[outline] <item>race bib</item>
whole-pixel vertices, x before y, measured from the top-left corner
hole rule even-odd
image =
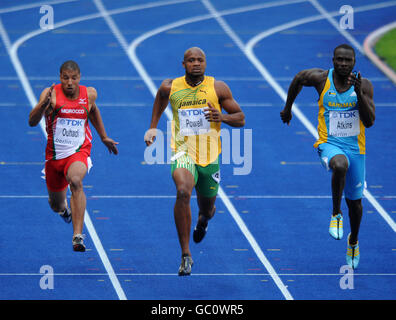
[[[180,129],[180,134],[183,136],[187,136],[203,134],[210,132],[210,123],[205,117],[204,108],[193,108],[191,109],[180,109],[178,110]]]
[[[354,110],[350,111],[329,111],[329,120],[330,126],[329,131],[329,135],[337,137],[345,137],[356,136],[360,134],[360,119],[358,110]]]
[[[58,118],[57,121],[54,134],[54,142],[58,147],[62,146],[64,148],[71,148],[76,149],[84,142],[85,138],[85,119],[78,119]]]

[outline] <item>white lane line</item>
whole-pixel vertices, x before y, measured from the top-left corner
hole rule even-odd
[[[246,195],[242,194],[240,195],[229,195],[228,198],[232,198],[240,200],[243,198],[250,199],[328,199],[332,197],[331,195]],[[175,195],[90,195],[86,197],[92,198],[103,199],[168,199],[166,198],[172,199],[176,197]],[[23,199],[48,198],[48,195],[0,195],[0,199]],[[373,196],[373,198],[388,199],[396,199],[396,195],[382,195],[378,196]],[[192,194],[192,198],[196,198],[196,196]]]
[[[108,258],[100,240],[92,223],[89,214],[86,209],[84,222],[103,263],[111,281],[115,289],[120,300],[125,300],[126,297],[121,287]],[[0,18],[0,34],[3,41],[5,45],[14,67],[22,84],[26,94],[28,97],[31,107],[34,108],[37,103],[37,100],[33,92],[24,70],[17,57],[14,52],[11,51],[9,38]],[[47,140],[47,133],[46,133],[44,120],[42,119],[40,122],[40,126],[45,137]]]
[[[23,41],[19,44],[20,45]],[[195,21],[190,21],[193,22]],[[203,18],[202,20],[204,20]],[[81,19],[80,21],[82,21]],[[206,17],[206,19],[207,19],[207,18]],[[189,23],[189,22],[188,21],[188,23]]]
[[[364,50],[362,46],[358,43],[356,39],[345,30],[341,28],[329,12],[321,6],[317,0],[309,0],[316,9],[325,16],[328,21],[351,43],[359,50],[361,54],[364,54]],[[372,205],[390,226],[396,233],[396,224],[395,222],[381,205],[378,203],[366,188],[363,193]]]
[[[264,78],[273,86],[275,90],[282,99],[286,102],[287,94],[258,59],[253,52],[253,48],[258,42],[267,37],[281,31],[292,27],[311,22],[321,20],[322,15],[318,16],[313,16],[289,22],[262,32],[248,41],[246,47],[245,53],[249,59],[257,68]],[[396,224],[383,207],[377,201],[373,201],[374,198],[370,192],[366,188],[363,193],[364,195],[377,211],[396,233]],[[293,111],[297,117],[304,125],[313,136],[317,139],[318,137],[317,131],[309,120],[305,117],[296,104],[293,104]],[[387,2],[379,3],[375,5],[365,6],[355,8],[355,12],[361,12],[370,10],[381,9],[387,7],[396,5],[396,1],[391,1]],[[328,13],[327,16],[332,16],[339,15],[338,11],[337,13]]]
[[[88,229],[92,240],[95,245],[109,277],[120,301],[121,300],[128,300],[121,286],[116,274],[106,253],[96,232],[94,226],[90,217],[87,211],[85,211],[85,217],[84,222]]]
[[[108,24],[113,33],[125,51],[127,55],[139,73],[154,97],[156,96],[157,88],[145,69],[136,55],[135,50],[137,43],[142,41],[160,32],[161,28],[157,28],[154,32],[152,31],[146,33],[133,41],[132,45],[128,47],[127,42],[110,15],[107,12],[101,0],[93,0],[98,9],[102,14],[105,20]],[[219,188],[219,196],[223,201],[232,216],[251,245],[258,257],[270,273],[272,273],[272,277],[286,299],[290,300],[293,299],[286,287],[281,280],[276,274],[274,269],[265,256],[252,235],[239,215],[237,211],[226,195],[221,186]],[[188,19],[184,19],[182,24],[188,23],[192,20],[197,21],[203,17],[207,20],[207,15]],[[170,121],[172,118],[172,114],[169,108],[167,107],[164,112]],[[173,28],[177,26],[177,24],[170,24]],[[168,24],[165,28],[169,28]]]
[[[202,0],[203,3],[208,10],[213,14],[220,25],[223,29],[235,43],[239,47],[241,51],[245,53],[259,71],[285,102],[287,98],[287,94],[275,80],[269,72],[253,54],[250,54],[244,44],[239,37],[212,5],[209,0]],[[366,188],[364,191],[365,196],[396,233],[396,224],[389,215],[378,202],[374,198]],[[298,108],[294,110],[300,120],[311,134],[317,139],[318,135],[317,131],[313,125]],[[326,18],[330,20],[332,24],[335,20],[330,16],[328,12],[323,12],[323,8],[320,8],[316,0],[310,0]],[[346,34],[340,30],[340,32],[356,45],[362,51],[361,47],[353,37],[351,38],[348,33]],[[284,286],[283,283],[280,285]]]
[[[140,82],[142,81],[141,77],[137,76],[84,76],[84,80],[95,81],[136,81]],[[226,81],[236,81],[247,82],[252,81],[267,82],[261,77],[243,77],[217,76],[217,78]],[[29,76],[28,79],[30,81],[55,81],[59,80],[59,77],[53,76]],[[386,77],[372,77],[368,76],[372,82],[386,82],[390,80]],[[20,79],[15,76],[0,76],[0,81],[17,81]],[[161,81],[167,77],[174,78],[178,76],[176,75],[171,76],[151,76],[152,80],[157,81]],[[294,77],[279,77],[274,79],[280,82],[290,82]]]
[[[271,276],[271,273],[192,273],[191,276],[195,276],[200,277],[205,276],[216,277],[220,276],[233,277],[254,277]],[[179,277],[177,273],[116,273],[117,276],[137,277],[148,276],[156,276],[160,277],[165,276],[174,276]],[[304,276],[333,276],[342,277],[345,273],[300,273],[278,273],[278,275],[283,276],[298,276],[296,277]],[[94,277],[101,276],[107,276],[107,274],[101,273],[48,273],[45,275],[60,276],[72,276],[70,277],[79,276],[90,276]],[[44,275],[41,273],[0,273],[0,276],[10,277],[11,276],[38,276],[42,277]],[[354,272],[353,276],[383,276],[392,277],[396,276],[396,273],[356,273]]]
[[[156,35],[177,27],[196,22],[212,19],[214,15],[210,14],[201,15],[187,18],[165,25],[161,26],[143,34],[135,39],[133,41],[129,46],[127,52],[130,59],[133,63],[138,72],[145,81],[151,93],[155,96],[157,88],[154,83],[152,78],[148,75],[145,69],[136,54],[136,49],[138,45],[147,39]],[[291,4],[305,2],[308,0],[289,0],[287,1],[275,1],[257,5],[253,5],[236,8],[222,11],[222,12],[217,14],[226,15],[239,14],[244,12],[255,11],[267,8]],[[165,110],[166,115],[170,119],[172,119],[172,114],[168,106]]]
[[[282,281],[276,273],[274,269],[262,251],[260,247],[242,219],[241,218],[237,211],[229,200],[226,195],[221,197],[223,201],[227,207],[240,228],[249,242],[262,263],[269,272],[274,281],[284,296],[288,300],[293,300],[292,296]],[[243,53],[244,51],[244,45],[239,37],[228,24],[224,19],[217,11],[213,6],[210,1],[206,0],[202,0],[202,2],[209,12],[212,14],[219,24],[227,34],[234,42],[238,46]],[[220,195],[223,191],[219,189]]]
[[[19,79],[21,82],[32,108],[37,104],[37,100],[23,68],[19,60],[17,53],[19,46],[28,40],[40,34],[47,32],[49,30],[38,29],[27,34],[19,38],[12,45],[0,19],[0,33],[11,59]],[[87,218],[85,223],[92,239],[95,239],[94,244],[105,266],[114,287],[120,299],[125,301],[126,297],[122,289],[111,265],[92,223],[87,210],[85,213]],[[125,8],[111,10],[111,14],[117,14],[145,9],[160,6],[194,1],[196,0],[175,0],[173,1],[168,1],[154,2],[141,5],[130,6]],[[102,14],[94,13],[96,14],[91,14],[69,19],[55,24],[54,29],[62,27],[71,24],[98,18],[102,17]],[[40,122],[40,126],[44,135],[46,136],[45,123],[43,119]]]
[[[68,19],[58,22],[54,24],[54,28],[48,30],[39,28],[26,34],[19,38],[12,44],[11,48],[11,52],[17,55],[17,51],[20,46],[25,42],[30,39],[41,34],[69,25],[90,20],[100,18],[103,16],[99,13],[93,13]],[[107,14],[114,15],[136,11],[174,4],[178,4],[183,3],[197,1],[195,0],[171,0],[167,1],[150,2],[145,4],[137,5],[130,6],[117,9],[110,10]]]
[[[272,278],[284,296],[288,300],[293,300],[293,298],[289,291],[275,271],[273,267],[266,257],[257,243],[255,239],[238,213],[227,197],[222,197],[223,201],[227,207],[230,206],[229,210],[235,220],[247,239],[262,263],[269,272]],[[238,46],[242,52],[245,52],[245,47],[242,41],[239,37],[228,24],[224,19],[217,11],[213,6],[210,1],[206,0],[202,0],[202,2],[207,9],[214,17],[222,28],[226,33],[234,42]],[[219,193],[223,190],[219,189]]]
[[[20,166],[25,165],[37,165],[44,166],[45,162],[14,162],[4,161],[0,161],[0,164],[1,166],[12,165]]]
[[[364,41],[363,48],[365,53],[370,60],[396,85],[396,75],[395,71],[391,68],[383,61],[378,56],[374,51],[373,48],[375,44],[383,34],[396,27],[396,21],[386,25],[374,31],[368,35]],[[372,81],[372,78],[367,77]]]
[[[315,15],[306,17],[292,21],[273,27],[262,32],[253,37],[247,42],[246,47],[246,51],[250,54],[252,54],[254,46],[260,41],[267,37],[294,27],[313,22],[326,19],[323,15]],[[370,5],[366,5],[354,8],[355,13],[387,8],[389,7],[396,6],[396,1],[388,1]],[[293,79],[289,77],[279,80],[282,78],[272,78],[278,81],[289,81]],[[332,17],[341,15],[338,11],[329,13]],[[382,80],[383,82],[388,80],[385,78],[375,78],[376,81]]]
[[[124,103],[118,102],[100,102],[100,106],[107,108],[116,107],[135,108],[148,107],[152,107],[152,103],[140,102],[142,103],[136,102],[137,103],[129,102]],[[279,104],[277,104],[266,102],[262,102],[257,103],[251,102],[246,102],[240,101],[239,103],[242,107],[247,108],[274,108],[279,109]],[[27,105],[22,103],[6,102],[0,102],[0,108],[9,108],[24,107]],[[384,102],[386,103],[376,102],[376,108],[384,107],[385,108],[391,108],[396,107],[396,103],[392,103]],[[301,103],[302,106],[307,107],[311,107],[318,108],[317,104],[313,103]],[[86,80],[84,77],[84,81]]]
[[[338,21],[335,20],[331,14],[320,5],[318,1],[314,0],[309,0],[310,2],[333,26],[335,28],[351,43],[352,43],[354,47],[358,49],[361,53],[363,53],[363,49],[359,42],[353,37],[344,29],[341,28]]]
[[[51,5],[80,1],[78,0],[55,0],[53,1],[45,1],[28,4],[15,6],[3,8],[0,8],[0,14],[2,14],[11,12],[15,12],[24,10],[29,9],[40,7],[44,5]]]
[[[22,85],[32,108],[36,105],[38,101],[35,96],[28,80],[25,72],[17,56],[12,51],[13,46],[11,43],[7,33],[3,25],[1,17],[0,18],[0,34],[15,70]],[[47,137],[45,126],[45,122],[43,118],[42,118],[39,124],[44,135]]]

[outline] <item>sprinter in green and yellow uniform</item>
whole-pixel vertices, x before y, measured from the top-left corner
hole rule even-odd
[[[235,101],[229,88],[224,82],[216,80],[212,77],[204,75],[206,67],[206,58],[204,53],[199,47],[194,47],[185,51],[182,63],[185,70],[185,75],[175,79],[167,79],[163,81],[158,91],[154,102],[150,129],[146,132],[145,139],[147,146],[153,143],[156,135],[156,130],[160,117],[170,101],[173,115],[171,145],[173,154],[172,155],[171,171],[177,192],[176,202],[174,208],[174,216],[182,253],[182,259],[178,274],[181,276],[190,274],[193,262],[189,246],[191,223],[191,213],[190,202],[192,191],[195,186],[199,210],[198,221],[193,234],[194,242],[200,242],[206,234],[208,222],[213,216],[215,212],[215,202],[218,190],[220,179],[219,156],[221,152],[220,131],[220,126],[222,122],[234,127],[242,127],[245,123],[245,116],[237,102]],[[227,113],[222,113],[223,108]]]

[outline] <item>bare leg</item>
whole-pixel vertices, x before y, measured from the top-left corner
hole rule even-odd
[[[353,245],[357,243],[358,239],[358,234],[359,232],[363,209],[362,208],[361,199],[356,200],[352,200],[346,199],[349,211],[349,217],[351,230],[351,234],[349,240],[351,245]]]
[[[83,185],[82,181],[86,174],[87,168],[83,162],[77,161],[72,163],[68,169],[66,178],[70,185],[71,195],[72,193],[70,202],[72,214],[72,218],[74,234],[81,234],[83,229],[84,219],[84,215],[86,207],[86,197],[83,189]]]
[[[206,226],[208,221],[214,216],[215,212],[215,206],[216,196],[210,198],[202,196],[202,195],[197,192],[197,201],[199,209],[199,213],[198,222],[203,225]]]
[[[214,215],[216,210],[215,205],[216,196],[212,197],[203,197],[197,190],[197,199],[199,211],[198,221],[193,233],[193,238],[194,242],[199,243],[202,241],[206,234],[208,222]]]
[[[341,204],[343,189],[344,191],[346,173],[348,169],[348,163],[347,158],[343,155],[336,155],[330,161],[329,165],[332,170],[332,189],[333,211],[333,216],[334,216],[341,212]]]
[[[55,192],[48,190],[48,192],[49,197],[48,201],[51,208],[54,212],[59,213],[64,212],[67,206],[67,197],[66,199],[67,191],[67,187],[63,190],[58,192]]]
[[[172,176],[176,186],[177,191],[177,195],[175,204],[174,209],[174,217],[180,243],[182,254],[186,254],[191,255],[189,247],[190,234],[191,226],[191,212],[190,201],[193,188],[195,183],[192,175],[187,169],[181,168],[174,169],[173,176]]]

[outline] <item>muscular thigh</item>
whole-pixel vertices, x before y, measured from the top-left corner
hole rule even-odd
[[[61,192],[67,189],[68,183],[64,172],[64,168],[66,163],[66,159],[62,159],[60,160],[50,160],[46,161],[45,166],[45,176],[47,187],[49,193],[55,193]]]
[[[211,198],[216,197],[219,188],[220,180],[220,169],[218,161],[215,162],[205,167],[197,166],[198,178],[196,186],[196,190],[202,197]]]
[[[346,198],[351,200],[355,200],[363,198],[363,193],[365,186],[365,155],[359,154],[350,154],[348,157],[350,161],[350,165],[347,172],[346,177],[344,193]]]
[[[188,154],[184,154],[176,159],[172,160],[171,167],[171,171],[172,177],[177,187],[178,188],[182,186],[187,189],[191,189],[191,192],[194,187],[198,178],[198,173],[196,169],[196,166],[194,162]]]
[[[339,166],[345,166],[347,169],[349,166],[349,159],[347,154],[345,151],[338,147],[328,143],[323,143],[318,146],[318,154],[320,158],[322,165],[327,169],[325,170],[331,171],[336,165]]]

